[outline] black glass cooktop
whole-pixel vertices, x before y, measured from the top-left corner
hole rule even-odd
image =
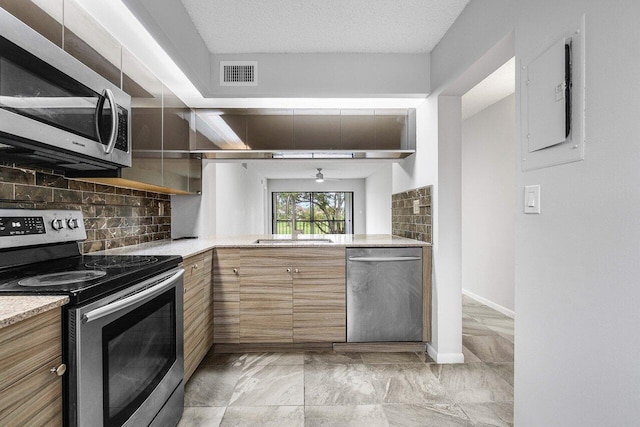
[[[117,291],[140,281],[168,270],[178,265],[183,259],[179,256],[105,255],[82,255],[8,268],[0,271],[0,294],[11,295],[68,295],[71,303],[78,304]]]

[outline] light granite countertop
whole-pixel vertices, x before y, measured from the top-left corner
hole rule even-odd
[[[279,243],[255,243],[260,239],[291,239],[291,235],[257,235],[201,237],[196,239],[168,240],[157,241],[103,251],[93,253],[93,254],[126,255],[178,255],[185,257],[196,255],[216,247],[227,248],[266,247],[324,247],[328,246],[337,247],[389,247],[430,246],[430,243],[386,234],[367,234],[341,235],[302,235],[295,241]],[[313,239],[331,239],[333,242],[314,242]]]
[[[67,296],[26,296],[19,295],[15,296],[0,296],[0,329],[29,318],[66,304],[70,301]]]
[[[158,241],[92,253],[91,255],[109,254],[114,255],[179,255],[183,257],[190,257],[217,247],[226,248],[269,247],[409,247],[431,246],[421,241],[385,234],[369,234],[341,235],[302,235],[294,242],[273,243],[261,244],[255,242],[260,239],[291,239],[291,235],[263,235],[219,236],[203,237],[195,239],[167,240]],[[0,296],[0,329],[20,321],[66,304],[70,301],[67,296]],[[314,239],[331,239],[332,242],[309,241]]]

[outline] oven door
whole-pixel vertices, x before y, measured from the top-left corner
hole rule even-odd
[[[68,403],[68,424],[80,426],[134,426],[149,425],[161,410],[164,417],[173,419],[177,423],[182,413],[183,399],[183,286],[182,277],[184,269],[174,269],[85,306],[69,309],[69,343],[67,359],[69,364]],[[171,420],[167,419],[161,425],[172,425]]]

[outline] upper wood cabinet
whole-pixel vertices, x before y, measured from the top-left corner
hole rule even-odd
[[[192,111],[158,79],[127,49],[123,49],[122,60],[123,90],[132,96],[131,127],[132,167],[122,169],[122,177],[128,180],[163,187],[181,192],[197,193],[201,191],[201,160],[189,152],[195,136],[192,124]]]
[[[293,134],[293,110],[265,109],[256,109],[247,111],[247,138],[246,140],[247,148],[253,150],[264,150],[276,148],[287,150],[295,149]]]
[[[340,110],[331,110],[323,109],[321,110],[295,110],[293,117],[293,139],[295,142],[295,148],[299,150],[308,150],[327,149],[331,150],[342,149],[341,132],[341,119]]]
[[[63,49],[116,86],[121,88],[121,44],[113,37],[81,7],[74,0],[64,0],[64,28]]]
[[[131,121],[130,125],[132,157],[132,167],[122,169],[122,177],[129,180],[153,185],[162,186],[162,126],[163,114],[162,107],[163,85],[133,54],[126,49],[122,50],[122,64],[123,90],[131,95]]]
[[[415,110],[399,109],[382,110],[364,109],[228,109],[224,110],[204,109],[197,109],[195,113],[196,141],[193,148],[197,151],[220,151],[229,150],[240,151],[238,157],[251,157],[251,151],[263,152],[292,151],[371,151],[390,152],[402,150],[408,151],[415,150]],[[234,157],[229,153],[209,153],[214,157]],[[255,158],[260,158],[260,153],[254,153]]]
[[[195,145],[195,127],[193,123],[192,111],[172,92],[164,85],[163,91],[162,126],[162,144],[163,186],[182,190],[191,193],[198,193],[202,191],[201,176],[201,160],[189,152]]]
[[[195,146],[195,150],[243,150],[247,149],[246,143],[247,127],[247,119],[246,110],[240,109],[235,110],[215,109],[197,109],[195,112],[195,129],[196,133]]]
[[[341,117],[341,141],[343,149],[352,150],[364,150],[375,147],[375,118],[373,110],[345,110]]]
[[[33,29],[58,46],[62,48],[63,32],[63,0],[0,0],[0,7],[4,9],[19,19]]]

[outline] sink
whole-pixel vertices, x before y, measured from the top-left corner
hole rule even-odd
[[[267,238],[265,239],[259,239],[253,242],[259,244],[305,244],[328,243],[333,243],[332,239],[324,238],[301,238],[295,239],[287,238],[289,239],[271,238]]]

